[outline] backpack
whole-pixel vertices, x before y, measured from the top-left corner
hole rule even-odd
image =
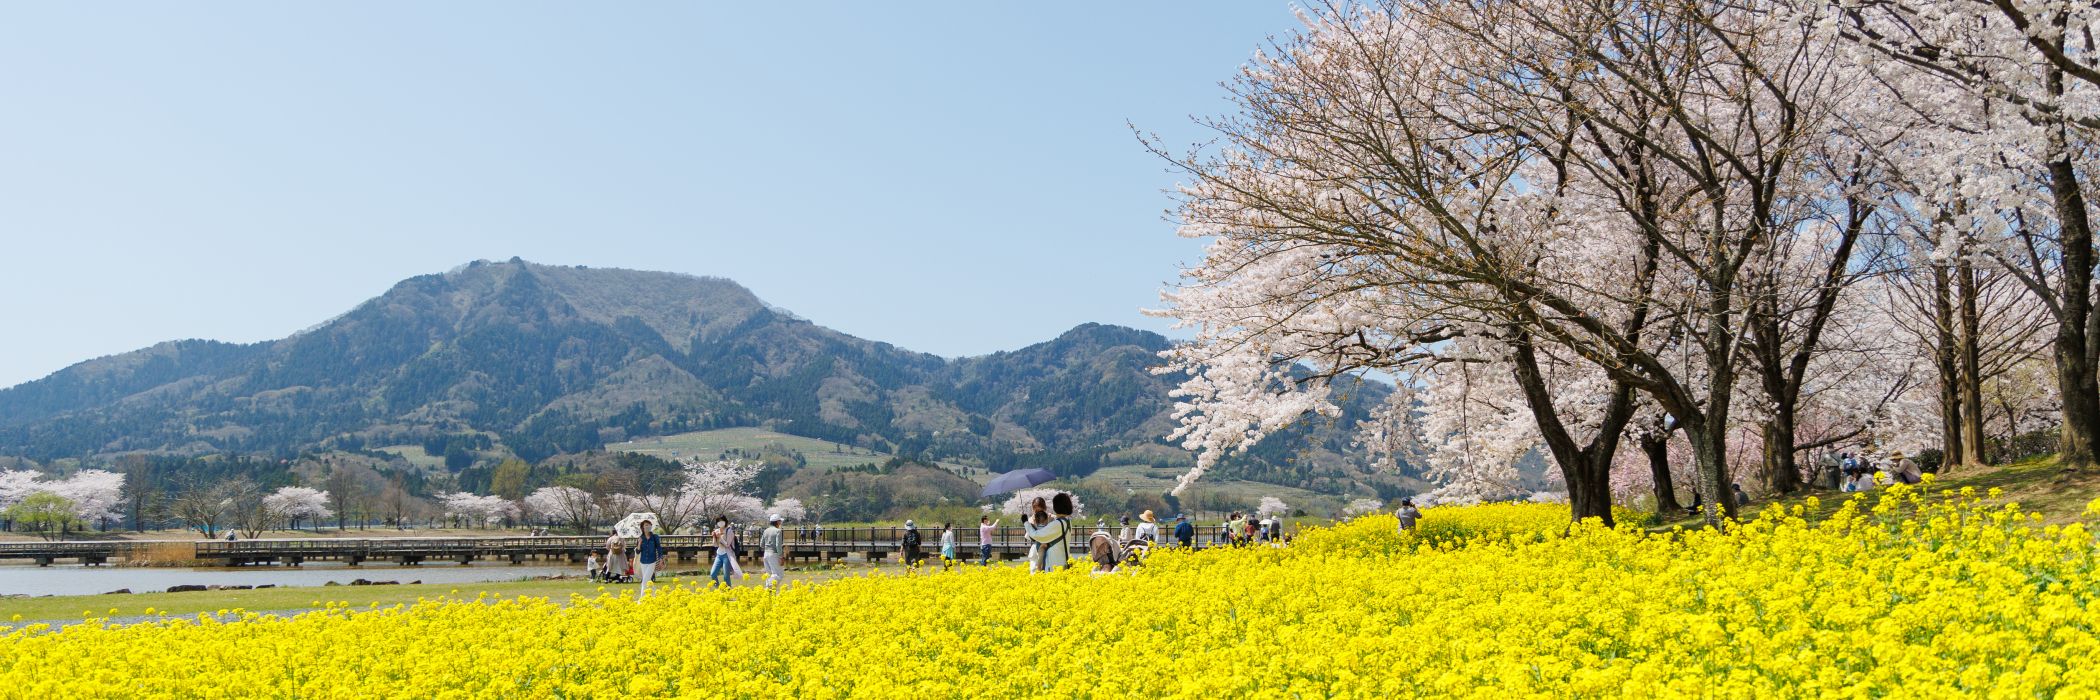
[[[921,544],[921,538],[919,532],[915,530],[907,530],[904,535],[903,540],[903,545],[908,548],[917,549]]]

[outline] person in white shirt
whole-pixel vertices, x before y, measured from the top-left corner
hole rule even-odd
[[[1140,524],[1136,527],[1134,539],[1141,540],[1151,543],[1157,543],[1159,535],[1158,525],[1153,511],[1147,510],[1140,515]]]
[[[1054,517],[1045,524],[1039,526],[1031,522],[1027,528],[1026,537],[1041,545],[1041,572],[1055,572],[1064,568],[1068,560],[1070,527],[1069,519],[1075,510],[1073,499],[1069,494],[1060,492],[1054,496],[1050,504],[1050,510]]]
[[[761,544],[763,556],[763,564],[767,574],[766,585],[777,593],[784,581],[784,539],[781,527],[784,518],[776,513],[769,516],[769,527],[764,530],[761,536]]]
[[[981,516],[979,530],[979,550],[981,558],[981,565],[988,566],[992,557],[992,544],[999,522],[991,520],[988,516]]]

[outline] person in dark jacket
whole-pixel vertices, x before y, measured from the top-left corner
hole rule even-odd
[[[911,567],[917,564],[922,555],[920,550],[922,542],[921,536],[917,529],[914,521],[908,520],[905,525],[905,531],[900,546],[905,565]]]
[[[660,537],[652,531],[652,522],[645,519],[639,522],[640,531],[637,556],[639,585],[637,600],[645,597],[650,588],[657,565],[662,555],[662,547]]]
[[[1193,524],[1188,521],[1186,515],[1177,515],[1173,535],[1180,546],[1185,548],[1192,547],[1195,530]]]

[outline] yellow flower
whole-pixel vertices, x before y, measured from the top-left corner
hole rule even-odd
[[[1082,568],[1031,576],[1018,567],[973,567],[939,576],[856,576],[767,595],[671,581],[643,599],[580,586],[566,597],[437,597],[383,609],[338,605],[286,617],[246,613],[222,623],[209,616],[120,625],[90,624],[0,630],[0,688],[22,697],[147,698],[284,696],[456,698],[675,697],[1517,697],[2096,696],[2100,688],[2100,548],[2084,523],[2038,529],[2018,506],[1892,490],[1847,501],[1821,523],[1777,507],[1732,527],[1648,533],[1615,514],[1622,527],[1569,523],[1565,505],[1505,504],[1427,509],[1415,531],[1403,535],[1390,515],[1306,530],[1290,547],[1155,552],[1129,575],[1091,576]]]

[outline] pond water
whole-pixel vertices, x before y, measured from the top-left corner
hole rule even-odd
[[[230,568],[160,568],[64,564],[41,567],[30,565],[0,565],[0,594],[55,595],[99,594],[127,588],[135,593],[158,592],[177,585],[232,585],[321,586],[331,582],[346,584],[357,578],[378,581],[441,583],[463,583],[513,580],[561,574],[582,575],[582,566],[514,565],[504,562],[478,562],[466,565],[431,563],[415,566],[349,566],[344,564],[315,562],[296,567],[275,566]]]

